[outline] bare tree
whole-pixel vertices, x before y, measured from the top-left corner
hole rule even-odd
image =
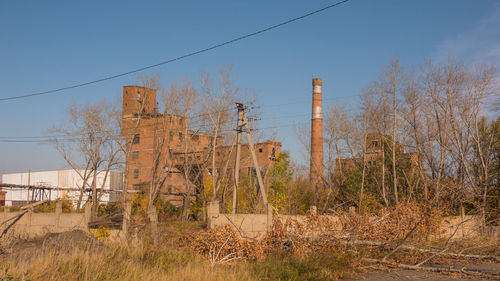
[[[88,104],[81,106],[74,104],[69,108],[69,122],[57,128],[49,130],[49,133],[60,136],[51,139],[51,143],[61,154],[70,167],[81,177],[82,183],[79,199],[77,203],[77,208],[81,207],[83,195],[89,187],[91,190],[92,211],[91,214],[94,219],[96,217],[99,204],[102,194],[102,190],[110,172],[120,167],[123,155],[119,145],[111,138],[107,132],[117,131],[115,124],[112,120],[116,112],[112,104],[103,101],[96,104]],[[102,172],[104,175],[102,186],[98,186],[98,177]]]
[[[230,120],[234,120],[234,105],[239,97],[240,89],[235,86],[231,78],[231,65],[225,70],[218,71],[218,78],[215,83],[207,72],[203,72],[201,81],[202,97],[204,112],[207,117],[206,122],[206,127],[207,133],[213,138],[210,144],[211,150],[211,169],[212,173],[211,177],[213,192],[212,200],[214,200],[222,182],[218,177],[222,176],[217,173],[218,168],[216,158],[220,152],[218,148],[222,145],[224,133],[227,137],[232,130],[234,125]],[[205,208],[205,203],[206,199],[202,197],[203,205],[203,211]]]

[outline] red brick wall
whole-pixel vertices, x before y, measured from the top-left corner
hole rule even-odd
[[[159,162],[163,168],[167,167],[171,172],[166,178],[161,191],[171,193],[186,193],[186,183],[183,173],[178,170],[186,163],[193,165],[201,165],[204,161],[207,168],[211,162],[205,162],[207,158],[211,139],[209,135],[193,132],[187,129],[188,124],[186,119],[180,116],[160,114],[156,112],[156,91],[135,86],[124,86],[123,93],[122,134],[126,139],[127,144],[126,167],[127,189],[140,189],[148,191],[152,177],[152,168],[155,156],[160,152]],[[264,143],[255,144],[256,155],[260,166],[265,170],[272,165],[273,147],[275,158],[281,151],[281,143],[268,141]],[[229,146],[222,147],[223,140],[221,137],[217,139],[218,147],[216,151],[216,165],[222,169],[231,149]],[[254,166],[249,150],[248,145],[242,145],[241,162],[241,173],[247,173],[248,167]],[[182,195],[166,195],[162,198],[176,204],[181,204]],[[229,167],[234,167],[236,150],[235,146],[230,159]],[[144,100],[138,101],[137,95],[138,90]],[[134,138],[137,134],[138,141],[134,144]],[[141,107],[140,102],[146,102],[145,106]],[[137,111],[141,108],[145,108],[142,113]],[[202,176],[208,176],[206,169]],[[158,145],[163,141],[163,145]]]

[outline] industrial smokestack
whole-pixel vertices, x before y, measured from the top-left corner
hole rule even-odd
[[[322,115],[322,78],[313,78],[312,83],[313,88],[312,107],[311,136],[310,166],[310,181],[313,187],[317,191],[323,184],[323,138]]]

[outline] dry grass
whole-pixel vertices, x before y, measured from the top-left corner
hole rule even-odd
[[[10,258],[3,259],[0,263],[0,280],[138,280],[256,280],[248,270],[244,270],[243,265],[238,265],[215,267],[211,267],[208,262],[187,249],[179,250],[164,246],[142,245],[129,245],[111,244],[109,250],[97,254],[86,250],[77,250],[70,254],[59,254],[55,252],[47,252],[29,261]]]
[[[349,234],[355,239],[359,237],[366,239],[381,240],[389,243],[383,247],[362,246],[352,245],[335,236],[336,232],[327,230],[335,228],[330,220],[322,220],[314,216],[308,216],[305,222],[292,224],[288,223],[275,223],[272,231],[259,241],[241,238],[231,227],[223,227],[215,229],[204,229],[200,223],[171,221],[160,227],[161,237],[155,245],[147,230],[139,228],[133,229],[128,243],[112,242],[107,241],[102,244],[94,240],[97,245],[91,249],[76,242],[81,241],[87,246],[89,241],[78,236],[64,234],[60,237],[77,237],[74,241],[64,238],[67,243],[60,243],[64,249],[44,240],[19,243],[12,243],[13,247],[8,254],[0,254],[0,281],[7,280],[336,280],[348,276],[358,268],[363,257],[383,258],[391,248],[390,243],[401,239],[424,214],[425,208],[418,206],[399,206],[382,214],[375,222],[357,217],[347,217],[344,227],[348,228],[342,235]],[[447,244],[453,252],[476,253],[498,255],[498,241],[476,239],[458,241]],[[413,235],[417,238],[407,240],[418,245],[438,249],[446,246],[446,241],[428,241],[423,238],[434,232],[440,216],[436,213],[430,213]],[[391,257],[393,261],[403,261],[413,265],[432,254],[400,250]],[[305,230],[321,229],[322,235],[306,235]],[[435,257],[432,261],[449,262],[441,257]],[[23,255],[13,254],[22,251]],[[46,250],[39,250],[49,245]]]
[[[30,247],[22,246],[30,243],[14,243],[8,254],[0,255],[0,280],[332,280],[345,276],[352,268],[352,255],[347,255],[343,252],[330,249],[308,255],[299,256],[273,247],[273,251],[266,250],[265,254],[253,242],[241,240],[232,231],[218,232],[202,230],[200,224],[172,222],[162,227],[162,236],[158,245],[153,245],[147,231],[139,231],[130,243],[108,242],[99,246],[100,251],[83,247],[76,242],[71,245],[64,244],[66,249],[72,247],[73,251],[61,251],[60,247],[45,248],[44,240],[31,241]],[[209,252],[203,252],[203,240],[207,241],[206,245],[214,245],[213,253],[217,253],[222,249],[220,256],[227,255],[234,249],[242,249],[237,258],[230,262],[212,262]],[[23,255],[12,254],[17,251],[23,251]],[[198,240],[192,240],[194,235],[198,235]],[[31,258],[26,258],[31,252]],[[88,243],[86,239],[79,239]]]

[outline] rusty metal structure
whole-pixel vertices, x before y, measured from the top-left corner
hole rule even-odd
[[[312,101],[311,135],[310,164],[310,182],[317,192],[319,188],[323,186],[323,173],[324,169],[323,162],[323,130],[322,107],[322,78],[313,78],[312,83],[313,88]]]

